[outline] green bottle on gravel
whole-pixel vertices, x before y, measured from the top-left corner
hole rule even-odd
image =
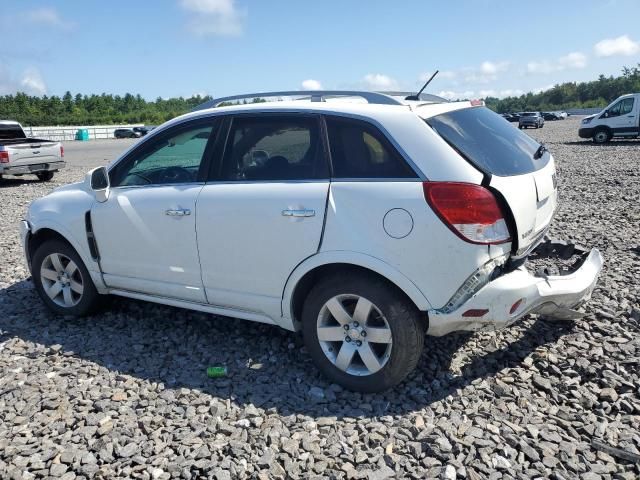
[[[225,377],[227,374],[227,368],[223,366],[215,366],[211,367],[207,367],[207,376],[210,378],[218,378]]]

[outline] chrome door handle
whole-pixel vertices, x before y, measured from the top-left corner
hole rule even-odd
[[[315,216],[315,210],[307,209],[288,209],[282,211],[282,215],[286,217],[311,217]]]
[[[191,214],[191,211],[188,209],[169,209],[165,211],[165,214],[169,216],[187,216]]]

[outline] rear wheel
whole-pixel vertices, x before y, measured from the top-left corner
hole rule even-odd
[[[50,171],[47,171],[43,172],[39,172],[36,174],[39,180],[44,182],[49,181],[53,178],[54,174],[55,173]]]
[[[97,291],[88,271],[77,252],[68,244],[60,240],[55,239],[44,242],[35,252],[31,266],[33,279],[37,292],[49,309],[58,314],[65,315],[83,316],[93,312],[99,307],[101,298]]]
[[[344,275],[328,277],[322,280],[313,288],[304,304],[302,319],[304,340],[312,358],[322,373],[332,381],[350,390],[365,392],[379,392],[395,386],[406,378],[416,367],[424,345],[425,327],[421,314],[409,300],[383,280],[363,274],[355,274],[346,279]]]
[[[594,143],[598,144],[602,144],[606,143],[611,139],[611,135],[609,131],[605,129],[598,129],[594,134],[592,138]]]

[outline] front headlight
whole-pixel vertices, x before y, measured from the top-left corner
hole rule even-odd
[[[593,119],[593,117],[589,118],[586,118],[582,119],[582,124],[586,124],[590,123]]]

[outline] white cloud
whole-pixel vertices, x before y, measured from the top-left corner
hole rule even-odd
[[[41,95],[46,94],[47,88],[41,74],[37,69],[32,67],[27,69],[24,73],[20,83],[21,88],[24,92],[29,93],[36,95]]]
[[[616,38],[602,40],[594,45],[594,51],[597,57],[622,56],[631,56],[640,53],[640,42],[633,41],[628,35],[623,35]]]
[[[398,88],[398,84],[396,80],[386,75],[382,74],[368,74],[364,77],[363,81],[367,88],[374,90],[393,90]]]
[[[497,62],[485,61],[480,64],[480,67],[467,67],[460,70],[464,75],[464,81],[468,84],[485,84],[493,82],[498,78],[498,74],[507,71],[510,65],[509,62],[503,61]]]
[[[588,62],[587,56],[581,52],[572,52],[555,60],[531,61],[527,63],[526,67],[527,73],[538,74],[544,74],[571,69],[581,69],[586,67]]]
[[[13,94],[17,92],[22,92],[33,95],[44,95],[47,91],[47,87],[39,71],[34,67],[30,67],[24,71],[22,77],[18,80],[5,65],[0,64],[0,95]]]
[[[26,12],[26,18],[31,23],[61,29],[68,29],[72,27],[72,24],[62,19],[58,13],[54,8],[46,7],[42,7]]]
[[[525,93],[523,90],[519,89],[503,89],[505,90],[501,90],[496,96],[499,98],[502,98],[514,96],[520,96],[524,94]]]
[[[458,92],[454,91],[446,90],[441,90],[437,95],[444,98],[451,100],[464,99],[469,99],[474,97],[475,92],[470,90]]]
[[[567,55],[559,58],[558,61],[558,65],[564,68],[581,69],[587,67],[587,56],[580,52],[572,52]]]
[[[235,4],[235,0],[180,0],[181,7],[192,14],[188,27],[191,32],[199,36],[238,36],[242,34],[244,29],[244,24],[247,13],[246,9],[238,9]]]
[[[305,79],[301,84],[302,91],[303,90],[322,90],[322,85],[320,81],[312,79]]]
[[[531,91],[536,94],[541,92],[546,91],[554,87],[554,84],[548,84],[548,85],[536,88],[535,88]]]
[[[480,72],[485,75],[495,75],[498,73],[506,71],[509,65],[509,62],[499,62],[483,61],[480,67]]]

